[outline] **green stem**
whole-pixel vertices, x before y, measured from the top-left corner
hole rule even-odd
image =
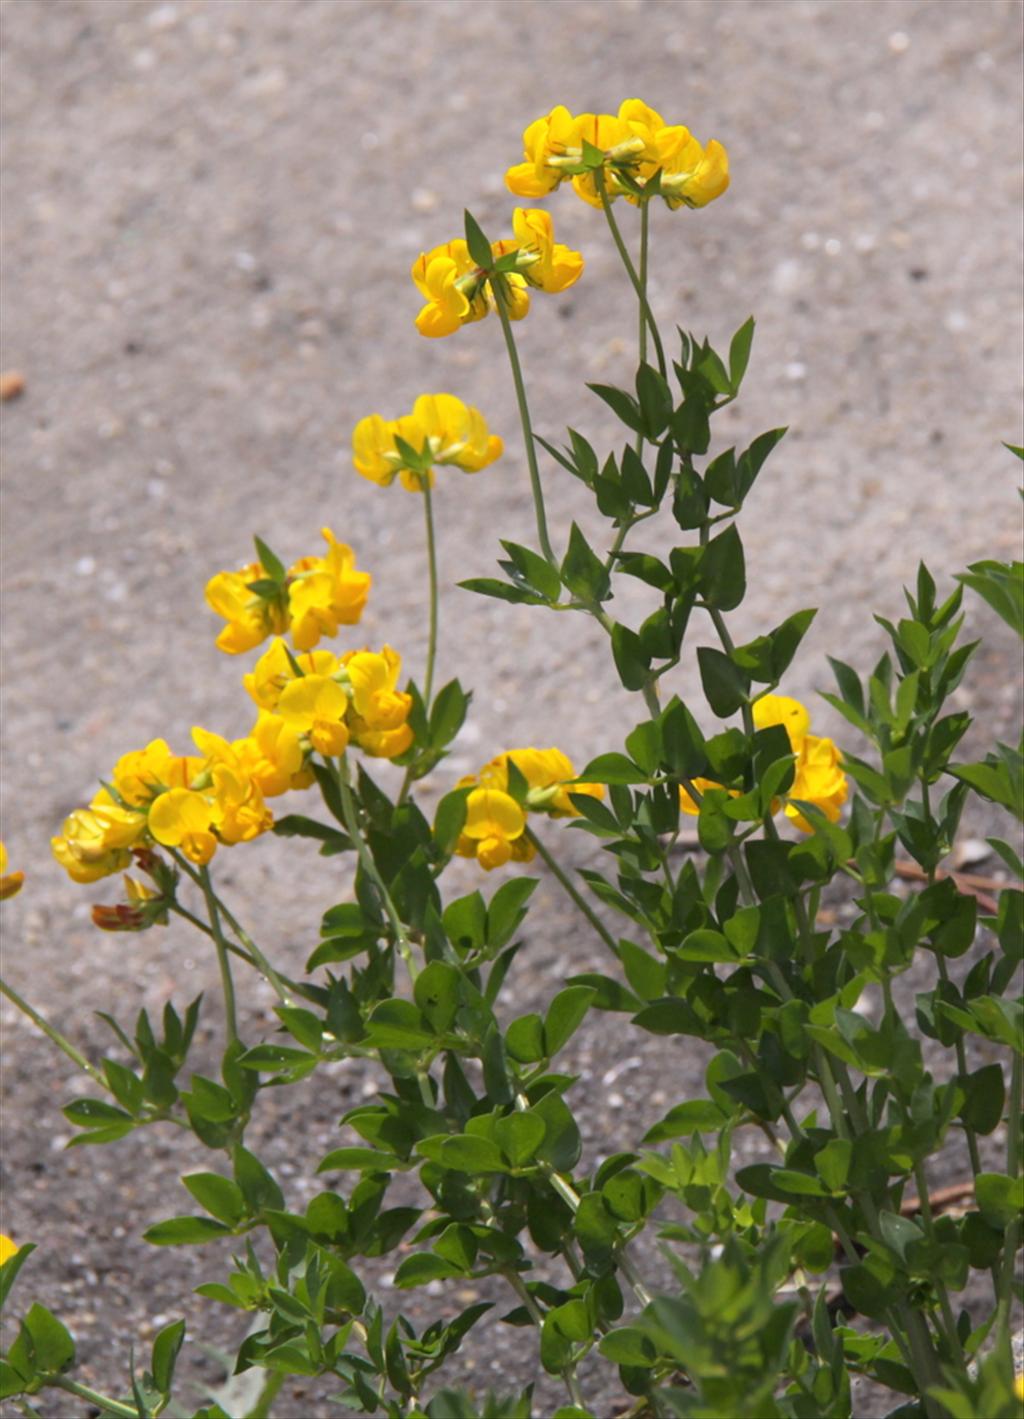
[[[604,184],[603,174],[599,171],[595,175],[596,183],[601,199],[602,206],[614,243],[639,300],[642,318],[649,328],[655,346],[659,369],[664,378],[667,374],[667,366],[659,331],[648,301],[645,286],[642,282],[629,254],[616,220]]]
[[[200,882],[209,915],[210,925],[219,964],[224,1001],[227,1034],[229,1045],[238,1041],[238,1034],[235,995],[228,946],[222,931],[217,897],[210,879],[208,867],[204,865],[200,870]]]
[[[423,699],[428,714],[430,708],[438,634],[438,579],[434,522],[432,508],[432,494],[428,474],[423,483],[423,487],[429,582],[429,622],[428,645],[424,677]]]
[[[519,1274],[512,1266],[502,1268],[499,1273],[507,1282],[520,1300],[538,1330],[543,1326],[544,1316]],[[579,1384],[574,1364],[567,1364],[561,1368],[560,1373],[573,1405],[585,1410],[586,1406]]]
[[[4,995],[24,1014],[72,1061],[106,1090],[108,1086],[102,1074],[85,1057],[79,1050],[48,1022],[12,987],[0,977],[0,992]]]
[[[969,1123],[963,1125],[973,1172],[976,1177],[982,1170],[980,1152],[975,1129]],[[967,1076],[966,1052],[962,1036],[958,1031],[954,1044],[956,1054],[958,1075],[963,1079]],[[949,985],[950,978],[944,957],[936,951],[936,959],[940,980]]]
[[[947,1288],[942,1278],[936,1278],[935,1282],[944,1324],[945,1338],[950,1351],[956,1357],[961,1368],[966,1364]],[[923,1162],[919,1160],[914,1167],[914,1175],[917,1188],[922,1221],[926,1235],[934,1244],[936,1238],[933,1215],[929,1195],[929,1186]]]
[[[534,832],[528,826],[525,831],[525,835],[540,857],[577,908],[585,917],[614,955],[618,958],[618,948],[615,940],[601,922],[567,875]]]
[[[255,1403],[245,1416],[245,1419],[270,1419],[272,1404],[287,1378],[285,1370],[269,1372]]]
[[[410,941],[360,827],[351,788],[347,757],[343,754],[338,762],[332,759],[324,760],[334,773],[339,791],[344,824],[355,845],[361,867],[378,891],[399,951],[407,968],[411,980],[415,981],[418,974]]]
[[[137,1408],[113,1399],[65,1376],[53,1376],[47,1378],[47,1385],[61,1389],[90,1403],[105,1413],[129,1419],[139,1419]]]
[[[290,1005],[293,1000],[292,994],[262,951],[245,931],[223,900],[215,894],[219,914],[242,943],[244,950],[225,939],[225,945],[228,950],[265,976],[283,1004]],[[170,855],[191,880],[202,890],[203,886],[201,873],[195,870],[185,857],[170,848]],[[180,914],[195,922],[194,918],[182,908],[174,907]],[[208,929],[197,923],[203,931]]]
[[[645,312],[647,305],[649,226],[650,203],[645,201],[641,205],[641,222],[639,278],[644,298],[639,307],[638,350],[640,364],[646,363],[647,349],[647,320]]]
[[[499,279],[491,282],[491,290],[502,327],[512,373],[523,434],[533,500],[538,537],[543,555],[554,567],[558,565],[549,539],[541,480],[537,459],[535,443],[523,375],[507,307],[506,297]]]

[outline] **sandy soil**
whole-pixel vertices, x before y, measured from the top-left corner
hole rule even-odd
[[[827,686],[826,651],[866,668],[882,644],[870,612],[894,613],[921,557],[944,579],[970,561],[1019,547],[1018,472],[999,440],[1021,441],[1021,6],[1008,0],[706,0],[428,0],[169,0],[4,0],[2,22],[3,367],[25,371],[26,393],[3,408],[3,838],[30,881],[4,914],[5,974],[90,1052],[108,1048],[97,1008],[131,1018],[214,985],[214,964],[178,929],[125,940],[93,931],[88,904],[111,893],[73,887],[49,856],[46,841],[120,753],[160,734],[183,746],[194,722],[234,736],[249,728],[239,666],[217,653],[201,589],[213,571],[243,562],[255,530],[291,559],[315,547],[324,522],[353,545],[377,583],[359,640],[390,641],[418,666],[425,622],[419,504],[396,488],[384,493],[354,476],[346,445],[364,412],[401,413],[421,390],[449,389],[481,407],[509,445],[505,460],[470,483],[452,477],[437,496],[445,584],[441,671],[477,689],[472,723],[437,778],[439,792],[502,746],[556,739],[578,761],[620,744],[636,713],[616,687],[603,642],[576,622],[469,598],[454,581],[492,572],[496,534],[531,540],[530,507],[513,399],[493,321],[437,343],[418,337],[409,265],[420,250],[458,233],[464,205],[499,232],[513,205],[501,182],[527,122],[556,103],[607,110],[634,92],[732,153],[733,189],[704,213],[654,214],[654,299],[664,317],[722,341],[753,310],[760,326],[744,399],[720,421],[728,443],[784,422],[793,430],[759,484],[744,525],[751,590],[736,632],[754,635],[801,606],[825,603],[786,688],[802,696]],[[188,1288],[216,1274],[211,1259],[143,1247],[140,1231],[188,1201],[176,1178],[200,1158],[157,1130],[111,1150],[62,1152],[69,1130],[58,1109],[81,1086],[63,1059],[6,1005],[3,1012],[4,1231],[41,1243],[24,1288],[65,1315],[96,1383],[114,1388],[158,1319],[187,1312],[204,1338],[237,1339],[232,1321],[197,1305]],[[589,271],[574,292],[537,303],[520,336],[539,431],[554,438],[570,420],[599,440],[618,436],[581,383],[629,378],[634,324],[631,299],[598,215],[565,193],[550,202],[559,238],[585,251]],[[573,1059],[592,1095],[584,1110],[590,1158],[701,1088],[702,1055],[598,1022],[580,1034]],[[345,871],[294,845],[262,842],[225,860],[222,882],[287,966],[302,960],[323,908],[344,893]],[[364,1078],[348,1068],[308,1089],[303,1119],[263,1110],[257,1132],[296,1202]],[[518,1010],[600,958],[546,882],[513,985]],[[987,647],[959,698],[995,735],[1012,736],[1020,707],[1015,648],[1000,624],[974,602],[967,615]],[[477,1381],[509,1387],[532,1376],[517,1333],[485,1326],[466,1355]],[[580,488],[553,468],[547,478],[552,526],[595,525]],[[270,1030],[267,995],[253,985],[246,999],[247,1038]],[[333,1413],[320,1397],[291,1395],[279,1414]],[[211,1013],[196,1067],[212,1059],[219,1035]],[[587,861],[589,841],[569,833],[569,861]],[[683,666],[672,688],[694,695],[695,669]],[[79,1412],[45,1400],[45,1416]]]

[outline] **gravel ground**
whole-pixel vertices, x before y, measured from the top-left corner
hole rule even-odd
[[[458,233],[464,205],[498,232],[513,205],[501,182],[526,123],[555,104],[608,110],[633,93],[730,148],[733,189],[703,213],[655,213],[653,299],[664,316],[721,342],[754,310],[759,330],[744,398],[721,419],[719,438],[734,443],[781,422],[792,431],[758,485],[743,525],[751,593],[734,621],[743,638],[807,604],[825,603],[786,688],[806,698],[827,685],[826,651],[866,669],[882,645],[871,611],[893,615],[921,557],[942,580],[978,557],[1012,555],[1021,542],[1016,468],[999,441],[1021,442],[1021,6],[1008,0],[728,0],[505,0],[171,0],[6,0],[2,5],[3,368],[24,371],[25,393],[3,407],[3,836],[28,885],[4,911],[5,975],[90,1051],[107,1048],[97,1008],[131,1017],[214,986],[214,966],[177,928],[130,940],[93,931],[88,904],[111,893],[72,887],[48,854],[45,842],[121,752],[160,734],[183,746],[193,722],[235,736],[249,727],[238,667],[217,653],[201,587],[216,569],[240,564],[256,530],[290,560],[313,548],[328,521],[376,577],[360,640],[393,642],[417,666],[425,634],[419,503],[356,478],[346,451],[352,424],[366,412],[400,413],[422,389],[449,389],[483,408],[509,449],[495,469],[437,493],[444,581],[441,672],[477,689],[472,721],[438,778],[439,790],[508,744],[557,740],[578,762],[620,743],[636,712],[616,687],[603,642],[576,621],[469,598],[454,581],[492,573],[496,534],[531,541],[531,512],[513,402],[494,321],[429,344],[416,334],[409,266],[419,251]],[[24,1288],[64,1314],[95,1382],[115,1388],[158,1318],[186,1313],[213,1343],[235,1338],[230,1321],[197,1306],[188,1289],[217,1272],[208,1254],[153,1252],[137,1240],[146,1225],[183,1208],[178,1175],[200,1157],[157,1129],[110,1150],[62,1151],[69,1131],[58,1110],[79,1082],[20,1016],[3,1008],[4,1230],[41,1243]],[[571,421],[599,441],[618,437],[581,382],[627,380],[632,356],[633,306],[597,214],[562,193],[550,201],[559,239],[584,250],[589,270],[573,292],[537,303],[519,333],[539,431],[553,438]],[[580,1032],[572,1061],[592,1095],[583,1111],[588,1159],[609,1152],[677,1099],[703,1093],[700,1051],[609,1030],[605,1019]],[[296,845],[261,842],[226,860],[221,880],[289,967],[302,960],[321,911],[345,891],[345,871]],[[302,1127],[264,1107],[258,1131],[295,1201],[365,1079],[348,1067],[310,1087]],[[517,1013],[600,959],[545,881],[513,983]],[[959,698],[993,736],[1013,737],[1021,708],[1015,646],[1000,624],[972,600],[968,624],[987,644]],[[510,1387],[533,1376],[518,1332],[483,1326],[465,1359],[476,1383]],[[595,527],[579,486],[551,470],[548,509],[553,528]],[[271,1030],[267,996],[256,986],[246,999],[246,1038]],[[321,1394],[294,1394],[280,1415],[334,1413]],[[589,840],[568,834],[569,862],[591,859]],[[672,688],[694,697],[695,669],[681,666]],[[218,1045],[211,1013],[196,1066]],[[85,1412],[43,1401],[49,1417]],[[815,725],[837,727],[822,704]]]

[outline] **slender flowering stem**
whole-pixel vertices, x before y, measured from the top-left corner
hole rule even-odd
[[[24,1014],[69,1058],[99,1084],[106,1089],[107,1085],[103,1075],[87,1060],[83,1054],[42,1016],[12,987],[0,977],[0,993],[6,996]]]
[[[327,763],[335,776],[341,802],[344,825],[355,845],[361,867],[378,891],[399,951],[405,963],[411,980],[415,981],[418,973],[408,935],[361,830],[352,793],[347,758],[343,753],[340,760],[326,759]]]
[[[428,712],[430,708],[438,634],[438,579],[435,534],[432,505],[431,475],[428,471],[423,480],[423,490],[429,581],[429,620],[428,645],[424,677],[423,701]]]
[[[491,287],[496,309],[501,322],[513,378],[524,440],[534,505],[538,537],[543,555],[553,566],[557,564],[548,533],[543,493],[525,386],[504,292],[500,280],[492,280]]]
[[[288,1005],[292,1003],[293,997],[283,980],[257,945],[241,926],[221,897],[214,892],[219,914],[242,943],[241,948],[225,938],[226,949],[263,974],[277,994],[282,1003]],[[170,849],[170,855],[190,879],[202,890],[203,886],[201,874],[177,851]],[[173,910],[195,924],[208,935],[212,935],[211,931],[184,909],[175,904]]]
[[[615,244],[628,276],[639,300],[642,314],[649,328],[655,347],[660,371],[665,378],[667,371],[667,366],[659,331],[650,306],[644,286],[630,256],[622,236],[604,185],[603,175],[599,171],[596,175],[597,185],[606,219]]]
[[[528,826],[524,832],[527,839],[577,908],[585,917],[610,950],[618,957],[618,950],[616,942],[556,860],[533,831]]]
[[[217,898],[210,879],[208,868],[204,865],[200,870],[200,883],[206,904],[220,971],[225,1008],[226,1026],[229,1044],[237,1043],[238,1035],[235,995],[228,946],[222,930]]]

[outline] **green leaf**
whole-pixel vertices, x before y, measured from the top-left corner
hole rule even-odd
[[[832,1140],[814,1155],[815,1169],[827,1188],[834,1193],[841,1192],[845,1186],[852,1158],[853,1146],[849,1140],[837,1138]]]
[[[546,605],[546,599],[530,592],[521,587],[513,585],[491,578],[473,578],[457,583],[459,588],[515,604]]]
[[[407,1256],[400,1264],[394,1274],[393,1284],[401,1290],[425,1285],[434,1280],[444,1280],[464,1274],[461,1268],[433,1253],[421,1253]]]
[[[282,1210],[285,1204],[281,1189],[262,1163],[255,1155],[241,1145],[235,1145],[230,1152],[236,1181],[251,1212],[255,1214],[267,1208]]]
[[[543,1118],[531,1111],[515,1113],[497,1120],[495,1126],[495,1140],[512,1167],[517,1168],[527,1166],[535,1157],[544,1140],[547,1130]]]
[[[451,1025],[459,1008],[461,975],[457,968],[445,961],[436,960],[430,962],[417,977],[413,991],[415,1003],[437,1033],[442,1035]]]
[[[674,954],[684,961],[703,962],[711,963],[718,962],[734,964],[738,958],[736,952],[726,937],[717,931],[709,929],[699,929],[686,936],[679,947],[675,948]]]
[[[590,761],[577,777],[582,782],[596,782],[604,784],[634,784],[645,783],[649,776],[629,758],[619,753],[608,753],[601,755]]]
[[[526,905],[538,884],[538,879],[527,877],[519,877],[504,883],[493,896],[487,907],[487,939],[492,947],[499,949],[509,941],[526,915]]]
[[[49,1374],[58,1374],[74,1363],[76,1353],[74,1341],[70,1333],[60,1320],[42,1305],[34,1303],[24,1318],[23,1325],[28,1334],[38,1371]]]
[[[969,587],[982,597],[1003,620],[1020,636],[1024,637],[1024,563],[1017,561],[1010,563],[1002,563],[992,560],[985,560],[968,565],[968,572],[958,575],[956,579]]]
[[[736,332],[731,340],[729,352],[729,375],[732,393],[738,393],[748,365],[751,347],[755,329],[754,317],[750,317]]]
[[[233,1227],[241,1221],[247,1212],[245,1199],[241,1190],[235,1182],[218,1174],[210,1173],[184,1174],[181,1181],[196,1201],[215,1218]]]
[[[635,384],[646,436],[652,443],[658,439],[667,426],[673,412],[673,400],[668,384],[660,373],[649,364],[643,363],[638,368]],[[641,501],[632,495],[634,501]]]
[[[530,1013],[511,1021],[505,1035],[505,1044],[508,1052],[513,1058],[522,1063],[533,1063],[538,1062],[546,1057],[544,1022],[538,1014]]]
[[[1012,1178],[1007,1175],[991,1172],[977,1174],[975,1182],[975,1196],[978,1208],[986,1222],[995,1227],[1004,1229],[1019,1218],[1024,1207],[1024,1178]]]
[[[213,1238],[231,1234],[231,1228],[209,1217],[189,1216],[181,1216],[158,1223],[143,1232],[143,1239],[154,1245],[188,1245],[205,1243]]]
[[[477,266],[485,270],[490,270],[494,259],[490,243],[475,218],[467,209],[464,214],[465,237],[470,256]]]
[[[611,641],[613,657],[620,680],[625,689],[632,691],[640,691],[646,683],[650,672],[651,658],[646,652],[638,634],[621,623],[617,622],[612,627]]]
[[[757,437],[739,459],[737,465],[737,476],[741,497],[746,498],[767,458],[788,431],[782,427],[767,432]]]
[[[512,568],[535,590],[549,602],[557,602],[561,592],[561,581],[558,571],[546,559],[530,549],[513,542],[502,540],[501,544],[508,554]],[[501,564],[508,570],[508,566]]]
[[[727,655],[711,647],[698,647],[697,655],[702,684],[709,705],[716,716],[723,719],[731,716],[745,703],[750,689],[750,680],[732,661]]]
[[[420,1011],[412,1002],[396,998],[383,1001],[375,1007],[367,1022],[367,1040],[378,1048],[417,1052],[434,1044],[434,1032],[428,1029]]]
[[[600,1353],[617,1365],[641,1368],[652,1368],[657,1361],[658,1355],[656,1346],[644,1332],[633,1326],[627,1326],[610,1331],[600,1339],[598,1346]]]
[[[324,1172],[352,1170],[386,1172],[400,1166],[398,1159],[392,1155],[368,1147],[352,1146],[331,1151],[322,1159],[317,1168],[318,1173]]]
[[[607,600],[610,593],[609,577],[602,562],[590,547],[577,524],[573,521],[567,550],[560,569],[561,579],[572,594],[587,602]]]
[[[549,1007],[544,1022],[544,1037],[547,1057],[552,1059],[568,1041],[581,1023],[594,999],[595,993],[591,988],[584,986],[569,986],[556,994]]]
[[[698,1099],[687,1101],[672,1108],[662,1119],[649,1130],[642,1140],[645,1145],[653,1145],[667,1140],[704,1132],[716,1132],[725,1126],[730,1116],[711,1100]]]
[[[587,387],[607,404],[626,427],[637,433],[646,432],[642,413],[636,400],[626,392],[613,386],[601,384],[588,384]]]
[[[167,1325],[160,1330],[155,1339],[152,1348],[151,1369],[154,1385],[161,1394],[169,1394],[171,1390],[176,1362],[185,1337],[186,1325],[185,1320],[181,1319]]]
[[[461,1134],[445,1138],[440,1149],[441,1164],[448,1168],[472,1174],[479,1173],[500,1173],[509,1171],[498,1145],[490,1139],[469,1134]]]
[[[445,684],[438,692],[431,708],[429,722],[429,736],[431,745],[436,749],[446,746],[456,735],[463,724],[471,696],[462,689],[459,681],[455,679]]]
[[[280,584],[285,582],[287,575],[286,567],[265,542],[258,537],[253,537],[258,560],[273,581]]]
[[[704,602],[710,607],[723,611],[734,610],[742,601],[746,591],[745,560],[741,540],[735,525],[730,523],[724,531],[707,544],[701,564],[701,589]]]

